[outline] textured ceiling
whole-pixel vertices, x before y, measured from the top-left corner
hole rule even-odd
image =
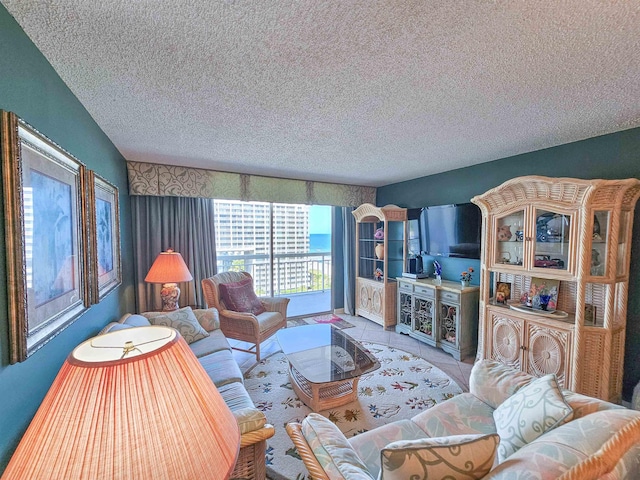
[[[583,139],[640,125],[640,2],[588,0],[544,1],[414,0],[326,0],[1,0],[126,159],[286,177],[378,186]]]

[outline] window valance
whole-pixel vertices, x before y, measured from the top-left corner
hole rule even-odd
[[[278,178],[158,164],[135,162],[127,162],[130,195],[194,197],[282,203],[341,206],[358,206],[364,203],[375,203],[376,187],[370,187]]]

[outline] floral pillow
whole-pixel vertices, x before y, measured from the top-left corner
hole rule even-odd
[[[470,434],[412,440],[397,441],[389,444],[381,451],[381,478],[388,480],[403,480],[414,478],[471,480],[480,479],[487,475],[493,466],[499,438],[497,434]]]
[[[183,308],[169,312],[147,312],[144,316],[148,318],[149,322],[154,325],[159,325],[171,327],[177,330],[188,344],[209,336],[208,332],[202,328],[190,307]]]
[[[221,283],[219,286],[221,297],[227,308],[232,311],[250,313],[258,315],[266,311],[263,305],[254,292],[253,287],[252,280],[248,278],[239,282],[227,283]]]
[[[573,416],[573,410],[566,402],[558,386],[555,375],[550,374],[539,378],[523,387],[497,407],[493,414],[497,432],[500,436],[500,443],[498,447],[498,459],[500,463],[524,446],[550,430],[571,420]]]

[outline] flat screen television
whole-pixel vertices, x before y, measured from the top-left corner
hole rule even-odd
[[[421,248],[423,252],[433,256],[440,256],[475,259],[480,259],[481,231],[481,213],[479,207],[470,203],[426,207],[421,210],[419,222]]]

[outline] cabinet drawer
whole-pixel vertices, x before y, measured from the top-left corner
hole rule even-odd
[[[442,291],[440,295],[440,299],[444,301],[459,303],[460,299],[460,297],[458,293],[449,292],[445,291]]]
[[[415,285],[414,290],[415,293],[425,297],[433,298],[435,295],[435,289],[423,286]]]
[[[399,281],[398,284],[398,289],[400,292],[411,293],[413,292],[413,285],[412,283]]]

